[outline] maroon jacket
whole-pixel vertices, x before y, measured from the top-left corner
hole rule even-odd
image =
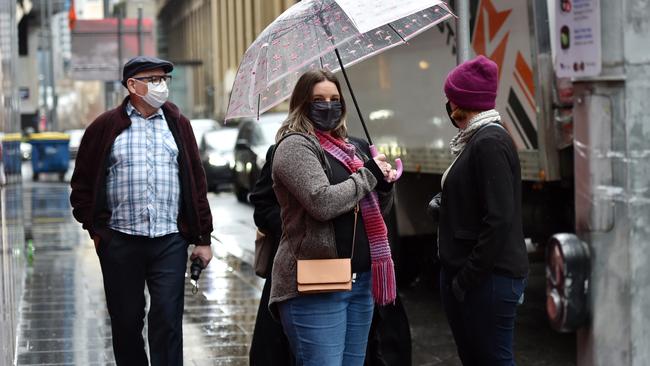
[[[131,120],[126,113],[127,97],[120,106],[102,114],[86,129],[79,148],[71,183],[72,190],[70,198],[74,216],[92,236],[98,235],[102,241],[110,241],[112,234],[107,225],[112,213],[107,207],[106,186],[106,179],[111,148],[117,136],[131,125]],[[181,194],[178,222],[179,231],[191,244],[202,245],[210,245],[211,241],[210,235],[213,229],[211,212],[207,198],[207,185],[196,142],[189,120],[181,114],[177,106],[167,101],[162,107],[168,125],[178,147],[179,152],[178,157]]]

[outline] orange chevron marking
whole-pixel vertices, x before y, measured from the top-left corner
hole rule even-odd
[[[482,54],[487,56],[491,59],[496,62],[499,67],[499,79],[500,79],[503,62],[510,32],[508,32],[489,56],[487,54],[487,44],[488,40],[486,36],[486,23],[489,36],[490,43],[502,27],[513,9],[501,11],[497,11],[491,0],[484,0],[480,3],[477,22],[475,28],[472,46],[476,54]]]
[[[507,10],[498,12],[494,6],[491,0],[485,0],[485,10],[487,11],[489,19],[489,31],[490,41],[493,40],[496,35],[505,22],[512,11],[512,9]]]
[[[531,67],[528,65],[521,52],[518,52],[516,57],[515,68],[521,77],[528,91],[533,98],[535,93],[533,73]]]
[[[491,55],[488,57],[492,60],[498,65],[499,69],[499,81],[502,71],[503,67],[502,69],[503,62],[505,55],[506,48],[508,41],[510,33],[511,32],[508,32]]]
[[[519,76],[515,71],[513,75],[517,83],[520,87],[521,88],[526,99],[533,111],[534,109],[535,111],[535,104],[531,97],[526,91],[526,89]]]

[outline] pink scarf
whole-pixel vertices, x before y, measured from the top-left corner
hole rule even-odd
[[[387,235],[387,229],[381,213],[377,193],[372,191],[362,199],[359,204],[366,231],[368,238],[371,258],[372,278],[372,293],[376,304],[383,305],[393,303],[396,297],[396,287],[394,267]],[[316,131],[321,147],[345,166],[350,173],[354,173],[360,168],[364,166],[364,162],[355,155],[355,146],[344,141]]]

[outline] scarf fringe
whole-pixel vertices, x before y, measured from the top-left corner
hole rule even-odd
[[[394,304],[396,297],[396,286],[394,266],[393,260],[390,257],[380,262],[372,262],[371,268],[372,272],[372,292],[373,298],[376,304],[381,305]]]
[[[387,236],[387,229],[379,208],[379,201],[376,192],[371,192],[360,201],[361,213],[363,219],[370,248],[372,277],[372,292],[374,300],[378,305],[384,305],[395,302],[396,294],[396,287],[394,267]],[[328,135],[316,132],[317,136],[322,147],[347,168],[351,174],[363,166],[363,161],[356,156],[354,145],[349,144],[342,140],[338,140]]]

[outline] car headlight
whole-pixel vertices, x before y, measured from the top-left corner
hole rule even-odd
[[[230,159],[225,155],[217,153],[213,153],[209,155],[209,159],[208,161],[210,165],[217,166],[221,166],[230,165]]]
[[[256,157],[255,160],[255,164],[258,170],[261,170],[264,165],[266,162],[266,155],[268,148],[268,146],[255,146],[251,148]]]
[[[24,159],[29,159],[31,156],[32,148],[31,144],[22,142],[20,144],[20,151],[23,158]]]

